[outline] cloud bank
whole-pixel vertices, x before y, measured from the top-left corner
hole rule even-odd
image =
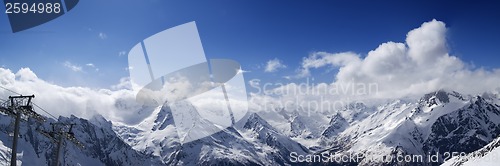
[[[324,52],[315,52],[303,58],[297,76],[306,77],[311,75],[310,69],[338,69],[338,73],[332,76],[335,81],[328,83],[315,83],[309,79],[304,83],[297,83],[281,84],[268,89],[264,88],[267,84],[257,79],[249,80],[250,87],[260,87],[259,92],[251,94],[249,106],[252,111],[260,111],[275,108],[268,105],[279,107],[288,104],[294,108],[308,109],[321,107],[327,109],[351,102],[361,101],[367,104],[371,101],[396,99],[408,97],[418,98],[424,94],[440,89],[454,90],[466,94],[479,94],[486,91],[500,90],[500,69],[487,70],[482,68],[474,68],[449,53],[446,42],[446,27],[443,22],[432,20],[409,32],[404,43],[390,42],[383,43],[363,57],[364,56],[351,52],[332,53]],[[114,122],[122,122],[128,124],[137,124],[150,114],[152,109],[143,107],[136,103],[134,88],[129,79],[124,78],[116,85],[108,89],[93,89],[82,87],[62,87],[40,79],[29,68],[23,68],[16,72],[0,67],[0,85],[4,87],[26,95],[36,94],[34,102],[56,116],[66,116],[75,115],[86,119],[99,114]],[[285,67],[277,58],[268,62],[266,69],[270,72]],[[9,95],[16,95],[0,88],[0,99],[7,99]],[[72,70],[82,71],[82,67],[66,62],[65,66]],[[95,65],[85,65],[90,68]],[[42,114],[46,114],[40,111],[36,111]]]
[[[15,73],[8,69],[0,68],[0,85],[3,87],[25,95],[35,94],[34,102],[54,116],[68,116],[73,115],[84,118],[90,118],[97,114],[104,116],[105,118],[114,122],[121,122],[129,124],[136,124],[146,117],[150,115],[150,109],[146,109],[136,103],[135,94],[131,89],[127,79],[122,79],[121,83],[114,87],[121,88],[114,90],[102,89],[93,89],[82,87],[62,87],[45,81],[37,77],[35,73],[28,68],[23,68]],[[10,96],[15,94],[6,90],[0,89],[0,99],[6,100]],[[35,111],[46,116],[50,116],[36,107]],[[130,89],[123,89],[128,87]]]
[[[265,93],[252,93],[252,100],[261,103],[253,106],[267,105],[264,109],[269,109],[269,105],[276,105],[286,107],[288,103],[299,109],[306,108],[311,109],[310,103],[320,101],[316,107],[331,109],[353,102],[363,102],[367,104],[376,104],[390,100],[404,98],[413,100],[419,98],[424,94],[441,89],[448,90],[453,90],[461,93],[474,95],[489,91],[493,91],[500,88],[500,69],[487,70],[482,68],[474,68],[464,62],[457,57],[450,54],[447,46],[446,35],[447,29],[445,23],[435,20],[424,23],[419,27],[408,32],[404,43],[392,42],[383,43],[363,57],[362,55],[351,52],[330,53],[326,52],[315,52],[306,57],[304,57],[298,70],[296,77],[303,78],[311,76],[311,69],[338,70],[336,74],[332,75],[334,81],[329,83],[310,83],[309,79],[304,83],[292,83],[280,85],[275,88],[264,89],[266,83],[252,81],[251,87],[263,88],[258,90]]]
[[[350,82],[364,83],[366,84],[375,83],[379,85],[379,93],[372,97],[378,97],[397,98],[406,96],[419,95],[440,89],[454,90],[462,93],[475,94],[493,90],[500,86],[500,69],[486,70],[482,68],[475,69],[466,64],[458,58],[449,54],[446,41],[446,28],[445,23],[433,19],[432,21],[424,23],[418,28],[412,30],[407,34],[405,43],[387,42],[380,45],[375,49],[371,51],[363,58],[358,54],[350,52],[336,53],[316,52],[303,59],[299,75],[307,76],[311,68],[329,67],[330,68],[338,68],[338,72],[334,77],[335,81],[332,84],[344,84]]]

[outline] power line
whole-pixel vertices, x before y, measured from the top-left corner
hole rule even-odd
[[[20,96],[9,96],[9,100],[0,99],[0,111],[8,114],[7,115],[15,117],[14,132],[12,149],[11,154],[11,166],[17,165],[17,148],[18,144],[19,132],[21,117],[24,116],[29,118],[33,118],[41,122],[45,122],[45,117],[42,116],[34,111],[33,105],[44,112],[52,117],[57,121],[57,118],[41,107],[31,101],[35,97],[34,95],[28,96],[24,96],[14,91],[4,87],[0,85],[0,88],[4,89],[15,94],[17,94]],[[61,151],[63,146],[64,140],[68,140],[73,143],[80,148],[84,148],[84,145],[77,139],[75,137],[72,129],[75,124],[71,124],[61,123],[51,123],[52,127],[52,131],[48,132],[41,130],[36,129],[41,134],[51,139],[57,143],[57,148],[55,152],[55,159],[54,164],[57,166],[60,164]],[[63,130],[65,126],[69,126],[69,131]]]
[[[15,118],[14,125],[14,132],[11,150],[11,154],[10,165],[15,166],[17,165],[17,157],[18,141],[20,133],[20,124],[22,119],[27,121],[32,118],[42,123],[47,119],[43,116],[35,112],[33,108],[33,104],[32,99],[36,96],[32,95],[26,96],[20,95],[18,96],[9,96],[9,100],[6,100],[6,103],[2,103],[0,106],[0,111],[6,114]],[[25,117],[26,119],[22,118]]]
[[[8,91],[18,95],[22,95],[21,94],[9,89],[4,87],[0,85],[0,89],[1,88]]]
[[[8,102],[3,105],[1,111],[15,118],[14,131],[13,139],[13,143],[12,147],[10,165],[13,166],[17,165],[17,143],[18,143],[20,123],[22,116],[24,116],[28,118],[33,118],[41,122],[45,121],[45,118],[34,111],[32,107],[32,99],[36,96],[32,95],[28,96],[18,95],[20,96],[9,96],[10,103]]]
[[[57,116],[56,118],[55,116],[51,114],[47,111],[41,107],[36,104],[37,103],[32,102],[33,105],[37,107],[37,108],[41,110],[50,116],[57,120]],[[5,87],[0,85],[0,89],[1,88],[15,94],[20,95],[21,95],[21,94],[9,89]],[[0,100],[4,100],[2,99],[0,99]]]
[[[68,140],[80,148],[84,148],[84,146],[79,140],[75,138],[74,134],[72,131],[73,126],[77,124],[71,123],[63,123],[59,122],[57,123],[50,123],[52,126],[52,131],[37,130],[37,131],[50,139],[56,143],[57,143],[57,147],[54,153],[55,160],[54,163],[55,166],[59,166],[60,162],[61,152],[63,152],[63,156],[64,155],[64,151],[62,151],[64,140]],[[65,127],[69,127],[69,131],[66,131]]]
[[[55,119],[56,120],[57,120],[57,116],[56,118],[55,116],[51,114],[47,111],[41,107],[34,103],[33,102],[34,107],[35,105],[36,107],[44,112]]]

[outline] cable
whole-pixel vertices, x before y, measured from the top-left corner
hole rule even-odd
[[[56,120],[58,119],[58,118],[51,114],[47,111],[41,107],[34,103],[32,104],[37,107],[39,109],[46,113],[52,117]]]
[[[50,116],[54,118],[56,120],[57,120],[57,116],[56,118],[55,116],[51,114],[47,111],[41,107],[36,104],[36,103],[33,102],[31,103],[39,109],[46,113]],[[9,89],[4,87],[0,85],[0,89],[1,88],[8,91],[18,95],[22,95],[21,94]],[[5,101],[7,100],[0,99],[0,100]]]
[[[9,89],[4,87],[0,85],[0,88],[4,89],[15,94],[20,95],[21,95],[21,94]]]

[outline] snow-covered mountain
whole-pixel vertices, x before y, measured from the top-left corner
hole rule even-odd
[[[368,107],[362,103],[351,103],[346,106],[338,111],[335,115],[331,116],[330,121],[327,127],[323,131],[319,140],[317,148],[323,147],[331,145],[337,136],[351,126],[358,123],[366,118],[371,114],[372,114],[374,109]]]
[[[220,126],[215,125],[205,120],[187,104],[173,105],[166,104],[151,111],[142,111],[139,116],[146,117],[140,124],[130,125],[108,121],[99,115],[89,120],[73,117],[60,117],[56,122],[70,124],[74,124],[73,131],[75,137],[83,143],[83,149],[66,140],[61,162],[67,165],[294,165],[306,163],[292,163],[290,154],[305,155],[329,154],[336,156],[359,154],[365,155],[355,162],[343,162],[321,163],[328,165],[438,165],[450,158],[451,152],[461,152],[465,154],[497,154],[500,130],[500,98],[498,93],[487,93],[477,96],[468,96],[453,92],[442,90],[425,95],[418,100],[396,100],[370,108],[362,103],[352,103],[333,113],[283,109],[272,112],[249,113],[232,127],[225,128],[211,135],[185,144],[180,140],[199,136],[184,125],[180,131],[174,120],[175,115],[171,107],[182,107],[189,112],[190,117],[197,122],[190,128],[205,130],[219,130]],[[19,143],[19,163],[26,165],[50,165],[54,163],[55,142],[39,131],[49,131],[54,120],[48,119],[46,123],[38,123],[31,120],[22,122]],[[10,159],[11,133],[13,128],[12,117],[1,114],[0,119],[0,163],[8,164]],[[444,164],[458,165],[483,160],[477,156],[455,158]],[[422,156],[422,161],[410,162],[395,161],[396,156]],[[386,159],[378,161],[377,156]]]
[[[337,155],[358,154],[375,156],[375,159],[367,160],[360,160],[358,164],[363,165],[403,165],[407,164],[414,165],[433,165],[442,163],[446,156],[447,152],[463,152],[468,153],[478,149],[484,146],[498,136],[500,128],[500,113],[498,105],[489,102],[480,96],[463,96],[456,92],[437,91],[424,96],[417,102],[413,102],[398,100],[378,107],[376,111],[372,114],[358,123],[354,123],[333,139],[332,148],[321,153],[333,153]],[[399,156],[406,156],[422,156],[422,161],[404,162],[400,162],[393,160],[381,160],[389,158],[395,159]],[[438,153],[437,158],[430,160],[431,154]]]
[[[83,119],[72,116],[73,117],[60,117],[57,122],[58,123],[74,124],[72,131],[74,135],[82,144],[82,148],[69,141],[65,140],[60,159],[60,163],[64,165],[154,165],[160,161],[154,157],[137,152],[125,143],[113,132],[111,122],[107,121],[102,116],[97,116],[90,120]],[[55,154],[56,142],[42,133],[44,131],[51,132],[51,123],[57,123],[53,120],[49,119],[45,122],[41,123],[31,120],[20,122],[20,134],[18,142],[18,163],[25,165],[55,165]],[[2,114],[0,117],[0,164],[7,165],[10,161],[12,138],[11,133],[13,130],[13,118]]]
[[[259,116],[266,121],[277,130],[287,136],[309,148],[317,146],[320,137],[322,132],[328,127],[329,116],[328,112],[314,111],[309,110],[305,108],[299,106],[295,106],[290,110],[283,108],[277,109],[274,111],[264,111],[258,112]]]
[[[462,165],[467,166],[497,166],[500,161],[500,137],[498,137],[490,143],[482,148],[471,153],[459,153],[457,154],[449,160],[442,164],[442,166],[458,166]]]
[[[367,107],[362,103],[351,103],[333,113],[326,111],[310,110],[300,106],[292,106],[290,110],[283,108],[277,109],[274,111],[266,111],[258,112],[259,115],[280,132],[305,146],[311,150],[314,151],[321,149],[330,142],[331,138],[335,136],[353,123],[365,118],[372,112],[372,108]]]
[[[266,112],[250,115],[236,125],[241,127],[229,128],[210,136],[187,144],[181,145],[178,140],[171,113],[166,105],[156,110],[146,123],[136,126],[115,126],[115,129],[123,139],[139,151],[161,157],[164,163],[181,165],[186,164],[212,164],[216,162],[223,162],[229,164],[292,164],[287,162],[290,152],[297,152],[301,154],[309,154],[326,152],[340,155],[352,153],[359,153],[376,156],[421,155],[423,161],[408,164],[433,165],[441,163],[446,159],[445,152],[457,151],[470,152],[482,147],[495,138],[498,134],[500,118],[499,107],[494,103],[498,100],[497,96],[464,96],[456,92],[448,92],[442,90],[425,95],[417,101],[396,100],[379,106],[375,108],[368,107],[361,103],[353,103],[331,115],[326,115],[320,112],[310,112],[298,110],[278,110],[273,113]],[[380,164],[384,165],[405,164],[400,162],[385,162],[375,163],[371,160],[361,160],[356,164],[367,165]],[[432,153],[439,153],[435,163],[426,162]],[[217,150],[203,151],[204,147],[216,147]],[[234,148],[235,144],[244,145],[239,148]],[[198,147],[191,150],[185,146]],[[208,158],[208,156],[219,156],[214,158]],[[245,154],[243,157],[237,154]],[[182,158],[177,157],[182,154]]]
[[[500,161],[500,135],[498,137],[482,148],[470,153],[460,153],[454,156],[449,160],[444,163],[443,166],[457,166],[461,165],[468,166],[479,166],[477,165],[486,166],[497,166]],[[500,102],[500,96],[496,93],[485,93],[481,96],[485,101],[489,101],[490,103],[494,103],[498,109]]]
[[[281,133],[256,114],[252,114],[240,122],[241,124],[234,126],[243,126],[239,130],[231,127],[225,129],[207,137],[202,138],[192,142],[181,144],[176,129],[171,109],[167,103],[154,111],[152,115],[141,124],[134,126],[129,126],[117,124],[114,128],[117,133],[130,145],[138,151],[155,156],[160,157],[163,163],[169,165],[218,165],[216,164],[228,165],[293,165],[289,159],[290,152],[296,152],[299,154],[308,154],[308,149]],[[206,128],[219,127],[209,123],[199,123]],[[193,117],[199,116],[194,112],[190,112]],[[194,118],[203,121],[205,121],[201,118]]]

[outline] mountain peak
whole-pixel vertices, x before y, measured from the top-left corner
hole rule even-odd
[[[347,120],[343,117],[342,116],[340,113],[336,113],[331,119],[329,123],[330,125],[335,123],[339,121],[345,121]]]
[[[323,131],[321,135],[326,138],[331,138],[335,136],[346,129],[348,126],[349,125],[346,119],[339,113],[336,113],[331,119],[329,123],[329,126]]]
[[[426,94],[420,99],[420,102],[424,102],[429,106],[433,105],[437,105],[440,103],[449,103],[450,101],[450,97],[453,97],[463,100],[463,96],[459,93],[455,91],[448,92],[448,91],[441,89],[440,90]]]
[[[352,102],[354,103],[349,103],[349,104],[345,106],[345,110],[363,110],[367,108],[367,107],[364,103],[358,102]]]
[[[256,129],[262,127],[268,128],[269,129],[274,130],[274,129],[268,122],[263,119],[256,113],[252,113],[248,118],[246,123],[245,124],[243,128],[248,129]]]

